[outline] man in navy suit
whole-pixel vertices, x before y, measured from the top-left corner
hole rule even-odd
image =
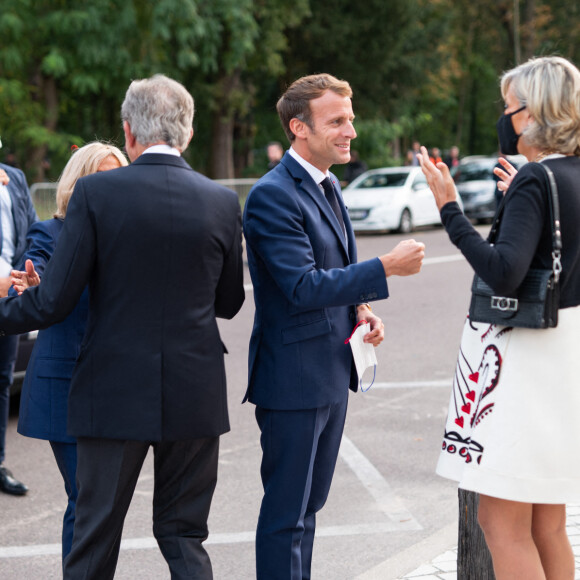
[[[144,459],[152,446],[154,454],[153,532],[174,579],[212,579],[212,567],[202,542],[208,537],[207,520],[217,477],[219,436],[229,430],[224,362],[224,350],[215,317],[232,318],[244,302],[240,204],[236,194],[193,171],[181,156],[193,134],[193,98],[182,85],[163,75],[131,83],[121,109],[129,166],[78,179],[57,245],[40,284],[18,296],[0,301],[0,334],[47,327],[64,319],[73,309],[87,284],[90,292],[87,328],[70,386],[67,432],[77,438],[77,472],[78,494],[72,549],[64,564],[64,580],[106,580],[114,578],[123,525]]]
[[[356,390],[357,380],[349,345],[344,345],[357,321],[368,321],[370,329],[364,340],[376,346],[384,339],[383,322],[373,314],[367,302],[388,297],[386,276],[415,274],[420,270],[425,246],[412,240],[402,242],[389,254],[357,264],[355,238],[341,196],[339,181],[329,170],[332,164],[350,161],[350,141],[356,137],[349,84],[324,74],[305,77],[292,84],[278,102],[278,114],[292,146],[277,166],[256,183],[247,200],[244,213],[244,229],[256,308],[249,355],[249,384],[245,400],[255,403],[263,453],[261,471],[264,492],[256,535],[257,580],[294,580],[310,578],[316,512],[323,507],[329,491],[344,425],[349,386]]]
[[[10,273],[13,267],[18,264],[26,248],[26,235],[29,228],[37,219],[25,177],[21,170],[0,163],[0,297],[6,297],[11,284]],[[0,337],[0,491],[13,495],[25,495],[28,490],[27,486],[14,478],[11,472],[4,465],[6,432],[9,414],[10,389],[12,384],[14,367],[17,353],[18,336]]]

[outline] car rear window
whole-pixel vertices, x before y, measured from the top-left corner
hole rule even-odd
[[[375,174],[369,176],[358,184],[358,188],[370,188],[393,187],[400,187],[404,185],[409,175],[408,171],[399,173]]]
[[[494,180],[493,169],[496,164],[488,164],[474,163],[472,164],[466,164],[463,166],[459,166],[455,173],[454,178],[456,183],[462,183],[471,181]]]

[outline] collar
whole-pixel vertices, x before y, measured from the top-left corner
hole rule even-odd
[[[182,156],[179,150],[166,144],[158,144],[148,147],[144,152],[143,150],[142,154],[150,154],[154,153],[171,155],[178,156]]]
[[[326,177],[330,177],[329,172],[324,173],[315,167],[298,154],[291,146],[288,152],[304,169],[311,176],[315,183],[319,185]]]

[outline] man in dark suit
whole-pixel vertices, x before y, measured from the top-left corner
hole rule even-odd
[[[25,177],[21,170],[0,163],[0,297],[6,297],[11,284],[10,277],[10,270],[18,264],[27,247],[26,235],[29,228],[37,219]],[[17,352],[18,336],[0,336],[0,491],[13,495],[25,495],[28,490],[27,486],[13,477],[12,473],[4,465],[6,432],[9,414],[10,390],[13,379],[13,373]]]
[[[294,580],[310,578],[316,512],[323,507],[329,491],[344,425],[349,386],[356,390],[357,380],[350,348],[345,342],[357,321],[368,321],[370,328],[364,340],[376,346],[383,340],[383,324],[366,302],[388,297],[386,275],[412,275],[420,270],[425,246],[412,240],[402,242],[389,254],[357,264],[355,238],[342,200],[338,180],[329,171],[330,166],[350,160],[350,141],[356,137],[349,84],[324,74],[305,77],[292,84],[278,102],[278,114],[292,146],[277,166],[256,183],[247,200],[244,213],[244,229],[256,308],[249,355],[249,382],[246,399],[255,404],[263,454],[261,472],[264,491],[256,537],[257,580]]]
[[[240,208],[237,195],[193,171],[180,156],[192,137],[193,99],[182,85],[159,74],[151,78],[131,83],[121,109],[130,166],[81,178],[75,188],[59,240],[40,285],[0,302],[0,331],[10,333],[45,327],[65,318],[76,304],[86,284],[90,287],[87,329],[72,380],[69,398],[68,432],[77,438],[78,462],[77,473],[78,489],[73,545],[64,567],[65,580],[114,578],[123,524],[144,459],[151,445],[154,451],[153,532],[174,579],[212,579],[211,563],[202,543],[208,536],[207,519],[216,482],[219,435],[229,430],[223,347],[215,317],[232,318],[244,303]]]

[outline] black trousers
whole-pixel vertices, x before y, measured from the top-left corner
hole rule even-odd
[[[64,564],[64,580],[106,580],[113,579],[118,558],[123,525],[142,466],[150,446],[154,447],[154,469],[153,532],[162,553],[169,566],[172,580],[192,579],[211,580],[213,576],[209,557],[202,544],[208,535],[207,520],[217,479],[219,437],[185,441],[148,443],[139,441],[79,438],[77,444],[77,477],[78,495],[72,549]]]
[[[10,390],[13,380],[13,372],[17,353],[17,349],[19,337],[16,335],[0,337],[0,464],[2,464],[5,458],[5,442],[7,426],[9,418],[10,394]]]

